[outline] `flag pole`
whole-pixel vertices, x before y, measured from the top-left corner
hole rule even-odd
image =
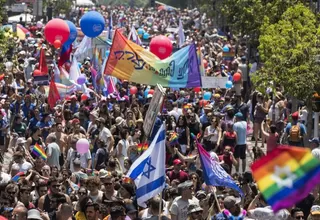
[[[217,198],[215,190],[213,190],[213,193],[216,204],[217,204],[218,212],[221,213],[221,211],[222,211],[220,206],[219,203],[218,199]]]
[[[162,197],[162,192],[161,190],[160,197],[159,210],[158,220],[161,220],[162,208],[162,202],[163,204]]]

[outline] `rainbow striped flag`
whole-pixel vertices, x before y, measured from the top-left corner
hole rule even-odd
[[[176,132],[172,132],[170,135],[169,141],[171,146],[176,145],[174,144],[178,144],[178,140],[179,136]]]
[[[310,149],[298,147],[286,146],[281,145],[254,163],[251,168],[252,170],[253,176],[257,183],[259,189],[269,205],[271,205],[275,213],[278,210],[291,207],[298,202],[305,198],[320,181],[320,161],[312,156]]]
[[[17,182],[21,179],[22,176],[25,176],[26,173],[24,172],[18,172],[12,179],[12,181]]]
[[[117,28],[115,34],[109,56],[104,73],[111,75],[119,79],[139,83],[151,85],[159,84],[165,87],[176,88],[192,88],[201,86],[201,78],[199,70],[196,48],[194,44],[192,44],[182,48],[164,60],[160,60],[156,55],[129,40],[122,35]]]
[[[226,61],[233,61],[233,60],[235,56],[235,52],[223,52],[222,57],[223,55],[223,60]]]
[[[144,151],[148,149],[148,143],[142,143],[138,144],[138,148],[137,146],[138,152],[140,152]]]
[[[43,148],[37,143],[34,145],[34,147],[32,151],[33,154],[37,157],[41,156],[45,161],[47,158],[47,156]]]

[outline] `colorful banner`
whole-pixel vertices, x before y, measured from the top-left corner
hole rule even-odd
[[[197,57],[196,48],[194,44],[184,47],[166,59],[165,60],[161,60],[153,54],[136,44],[128,40],[117,30],[116,30],[107,64],[104,73],[110,75],[117,77],[118,79],[127,80],[133,82],[151,85],[159,84],[165,87],[176,88],[186,88],[201,87],[201,79]]]

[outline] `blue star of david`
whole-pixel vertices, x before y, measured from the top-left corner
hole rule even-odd
[[[147,167],[147,170],[145,171],[143,171],[142,176],[144,176],[149,179],[150,177],[150,173],[156,169],[151,163],[151,158],[150,156],[145,166],[146,169]]]

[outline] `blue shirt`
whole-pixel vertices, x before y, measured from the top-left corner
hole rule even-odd
[[[300,127],[300,135],[302,136],[306,134],[306,129],[304,125],[305,124],[299,123]],[[294,123],[288,123],[285,129],[285,131],[288,135],[290,134],[290,130],[292,126],[292,124],[295,125],[298,123],[296,122]]]
[[[36,126],[39,121],[36,117],[34,117],[30,119],[29,123],[28,128],[31,129],[35,126]],[[41,118],[40,119],[41,121]]]
[[[39,121],[36,125],[40,128],[43,129],[41,128],[50,127],[52,126],[52,121],[45,122],[43,121]],[[45,140],[49,134],[49,130],[42,130],[41,135],[42,133],[43,140]]]
[[[237,143],[235,144],[240,145],[245,145],[246,143],[247,127],[247,122],[245,121],[239,121],[235,123],[234,122],[233,129],[237,134]]]
[[[200,123],[203,125],[209,122],[206,114],[203,114],[200,118]]]
[[[29,112],[33,110],[35,106],[33,103],[30,103],[30,104],[27,108],[26,103],[25,103],[23,104],[22,105],[22,109],[24,116],[24,117],[28,117]]]

